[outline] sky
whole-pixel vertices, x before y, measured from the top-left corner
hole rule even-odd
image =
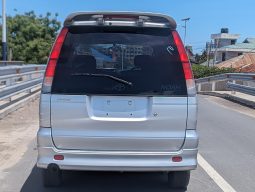
[[[46,14],[46,12],[56,13],[60,14],[58,18],[62,23],[69,13],[80,11],[139,11],[161,13],[172,16],[176,20],[178,27],[177,29],[182,37],[184,37],[184,30],[183,26],[184,24],[181,19],[189,17],[191,18],[187,25],[187,44],[192,45],[195,53],[200,53],[205,47],[206,41],[210,41],[210,35],[214,33],[219,33],[221,28],[229,28],[230,33],[239,34],[241,35],[239,42],[243,41],[247,37],[255,37],[255,0],[125,0],[127,1],[119,0],[40,0],[6,0],[6,7],[7,15],[14,15],[34,10],[36,14]]]

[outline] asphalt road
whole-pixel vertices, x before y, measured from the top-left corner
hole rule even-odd
[[[155,174],[147,173],[132,173],[76,172],[64,172],[64,185],[60,188],[45,189],[42,185],[40,171],[35,165],[37,152],[36,149],[35,136],[38,125],[38,101],[29,104],[27,107],[17,111],[0,121],[0,192],[14,192],[18,191],[27,192],[34,191],[38,192],[49,191],[74,191],[105,192],[124,191],[169,192],[182,192],[169,189],[167,185],[167,177],[162,173]],[[199,96],[199,111],[198,128],[200,136],[200,154],[230,186],[237,191],[250,192],[255,192],[255,184],[254,180],[255,176],[255,150],[253,150],[255,143],[255,111],[218,98],[203,96]],[[192,172],[191,179],[188,191],[193,192],[220,192],[224,187],[214,175],[203,166],[199,166],[198,169]]]
[[[255,143],[255,110],[244,107],[222,99],[211,97],[200,97],[199,102],[199,109],[198,128],[200,135],[200,153],[215,170],[237,191],[248,192],[255,192],[255,149],[254,151]]]

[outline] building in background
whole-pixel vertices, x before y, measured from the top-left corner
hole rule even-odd
[[[208,58],[212,58],[210,62],[209,61],[210,65],[212,65],[220,63],[247,53],[255,53],[255,38],[249,38],[245,39],[243,43],[237,43],[237,41],[240,37],[240,35],[238,34],[230,34],[228,28],[221,28],[221,33],[217,34],[212,34],[211,37],[212,41],[211,42],[206,44],[206,49],[208,54]]]
[[[243,55],[236,57],[233,58],[216,65],[219,68],[233,68],[237,71],[235,72],[255,73],[255,53],[244,53]]]
[[[226,60],[226,56],[227,57],[225,53],[224,54],[219,50],[227,46],[235,45],[240,36],[239,34],[230,34],[228,28],[222,28],[220,33],[211,35],[211,42],[210,42],[206,44],[206,48],[208,55],[210,55],[209,59],[210,58],[213,58],[213,64],[216,64]]]
[[[218,58],[217,63],[221,62],[237,57],[246,53],[255,53],[255,38],[248,38],[242,43],[238,43],[231,45],[225,46],[218,49],[217,54]]]

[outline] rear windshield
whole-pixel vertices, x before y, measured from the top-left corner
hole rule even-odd
[[[106,27],[73,27],[70,28],[62,48],[59,60],[58,61],[52,87],[52,93],[61,94],[107,95],[125,95],[148,96],[187,96],[186,83],[182,66],[177,49],[174,43],[173,38],[169,29],[150,28]]]

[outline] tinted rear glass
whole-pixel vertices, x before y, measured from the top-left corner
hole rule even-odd
[[[186,84],[183,71],[182,64],[179,59],[179,55],[176,47],[173,41],[173,38],[169,29],[149,28],[107,27],[71,27],[63,45],[57,65],[52,88],[52,93],[63,94],[109,95],[136,95],[153,96],[157,95],[168,96],[187,96]]]

